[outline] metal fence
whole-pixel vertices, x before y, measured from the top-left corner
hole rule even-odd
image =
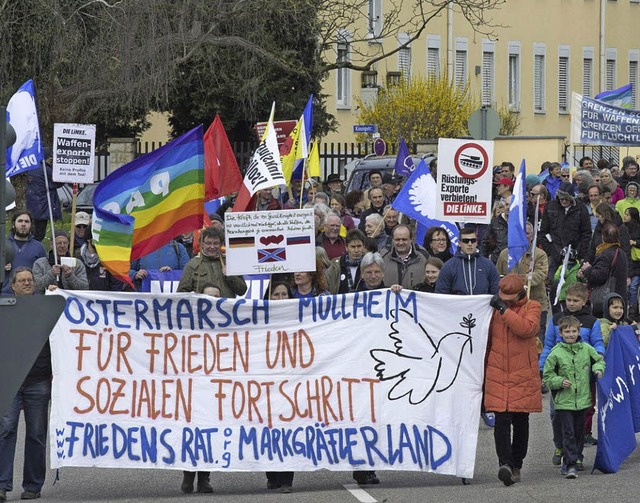
[[[344,175],[344,166],[353,160],[361,158],[374,152],[373,143],[363,143],[333,142],[320,144],[320,164],[324,179],[331,174],[335,174]],[[258,141],[245,141],[243,142],[232,142],[232,148],[239,166],[243,173],[258,145]],[[138,142],[137,147],[137,155],[141,155],[152,151],[162,146],[162,142]],[[387,155],[397,155],[398,144],[391,144],[387,146]],[[416,154],[415,146],[411,153]]]
[[[600,146],[586,146],[582,145],[574,147],[574,157],[572,165],[574,166],[578,166],[580,159],[586,156],[591,157],[595,165],[601,159],[605,159],[611,164],[619,165],[620,153],[620,147]],[[565,153],[565,158],[567,158],[569,149],[567,145]]]

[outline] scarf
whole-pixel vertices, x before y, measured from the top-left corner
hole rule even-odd
[[[620,247],[620,242],[608,243],[603,242],[596,247],[595,255],[597,256],[599,255],[606,250],[613,247]]]
[[[96,267],[99,263],[100,259],[97,253],[90,253],[86,243],[82,245],[80,253],[81,254],[81,258],[85,265],[88,269],[92,269]]]

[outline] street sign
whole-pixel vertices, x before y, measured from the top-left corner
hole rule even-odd
[[[386,147],[386,142],[381,138],[379,138],[375,140],[374,145],[374,151],[377,156],[381,156],[385,155],[387,146]]]
[[[377,131],[377,126],[372,124],[370,125],[354,125],[353,128],[353,132],[356,133],[367,133],[369,134],[378,132]]]
[[[482,107],[473,112],[468,121],[468,128],[471,136],[477,140],[493,140],[499,133],[501,125],[500,117],[494,109]]]

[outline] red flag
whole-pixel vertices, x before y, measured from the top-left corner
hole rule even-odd
[[[243,183],[242,177],[237,162],[221,120],[217,113],[214,121],[204,135],[205,173],[205,200],[210,200],[230,194],[239,190]]]
[[[240,189],[234,205],[231,211],[235,212],[254,211],[256,207],[257,193],[252,196],[249,191],[244,184]]]

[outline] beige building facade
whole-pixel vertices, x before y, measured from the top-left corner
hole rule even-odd
[[[572,91],[591,97],[602,91],[614,89],[630,82],[634,85],[634,109],[640,108],[637,86],[640,56],[640,37],[636,33],[640,20],[640,0],[508,0],[500,7],[484,14],[491,21],[493,36],[484,35],[473,30],[457,8],[446,9],[430,22],[421,36],[406,48],[378,62],[370,73],[343,69],[334,71],[326,83],[324,92],[329,95],[328,110],[335,115],[340,125],[338,131],[323,139],[327,142],[355,142],[353,126],[359,123],[356,96],[366,100],[374,99],[378,89],[402,75],[447,75],[461,86],[468,82],[470,91],[480,99],[482,104],[497,108],[506,107],[520,116],[521,136],[552,138],[544,143],[553,147],[530,160],[535,163],[554,158],[558,150],[558,142],[567,143],[569,138],[571,95]],[[374,32],[381,30],[386,8],[391,8],[391,0],[369,0],[369,16],[362,20],[372,39],[355,47],[349,42],[349,31],[344,31],[343,42],[336,45],[334,58],[346,59],[363,51],[373,55],[393,50],[406,42],[408,34],[401,32],[385,38],[376,38]],[[620,155],[627,155],[627,149],[622,149]],[[505,154],[513,150],[505,147]],[[353,27],[355,32],[363,27]]]

